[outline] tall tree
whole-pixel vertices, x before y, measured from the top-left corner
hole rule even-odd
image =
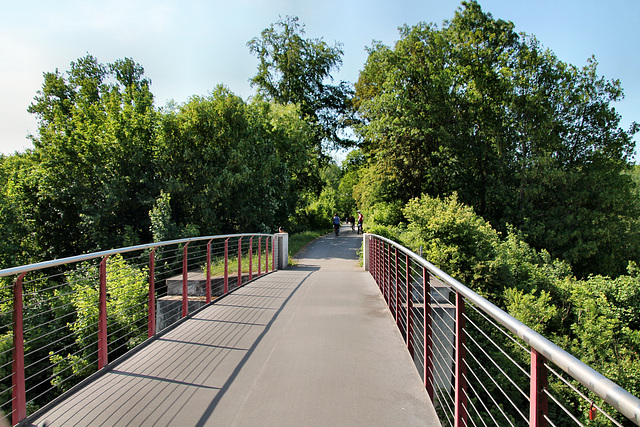
[[[622,97],[621,83],[597,76],[595,60],[580,69],[561,62],[549,51],[541,48],[535,38],[516,34],[513,23],[494,19],[475,1],[464,1],[460,10],[441,29],[425,24],[400,28],[401,39],[391,48],[375,43],[356,86],[354,105],[364,124],[357,128],[364,141],[361,147],[377,172],[362,174],[392,190],[381,195],[387,203],[397,198],[404,202],[425,193],[444,197],[456,192],[461,200],[504,232],[510,223],[523,231],[538,249],[547,248],[553,256],[571,261],[578,276],[593,273],[618,274],[623,272],[628,260],[639,257],[638,205],[628,173],[633,149],[632,136],[637,130],[635,124],[628,132],[619,128],[620,117],[610,105]]]
[[[45,251],[45,257],[57,257],[102,248],[115,247],[150,240],[148,212],[152,205],[156,189],[153,184],[155,179],[151,153],[154,132],[155,114],[149,80],[143,77],[144,69],[130,59],[120,60],[108,65],[100,64],[95,57],[88,55],[72,63],[67,75],[57,71],[44,74],[44,83],[28,110],[39,120],[38,136],[33,139],[38,166],[37,194],[33,202],[36,236]]]
[[[331,85],[331,72],[342,65],[343,47],[337,43],[331,47],[321,39],[304,39],[305,31],[298,18],[288,16],[262,31],[261,35],[248,42],[249,51],[259,58],[258,72],[251,80],[252,85],[257,86],[259,93],[280,104],[293,103],[299,105],[302,115],[314,126],[317,133],[318,143],[323,141],[341,145],[349,145],[350,141],[341,136],[340,131],[348,124],[349,102],[352,92],[350,85],[342,80],[338,85]]]

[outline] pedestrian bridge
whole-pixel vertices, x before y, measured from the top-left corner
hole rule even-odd
[[[34,423],[47,421],[54,425],[168,425],[194,426],[215,425],[261,426],[342,425],[437,425],[437,418],[400,335],[371,276],[360,267],[356,251],[362,243],[361,237],[344,232],[339,238],[325,237],[312,243],[293,267],[264,275],[200,311],[153,341],[94,381],[37,418]]]
[[[361,236],[344,227],[340,237],[328,235],[311,242],[286,269],[286,235],[239,235],[177,241],[93,254],[74,259],[73,274],[61,267],[70,263],[69,259],[1,271],[0,276],[12,277],[14,309],[11,354],[12,373],[3,380],[3,410],[15,425],[182,425],[293,426],[378,425],[427,426],[450,425],[580,425],[592,418],[613,424],[640,423],[640,401],[405,248],[378,236]],[[130,282],[120,291],[114,285],[134,276],[148,278],[147,303],[133,305],[136,295]],[[39,291],[45,282],[56,283],[55,291]],[[44,293],[55,296],[53,302],[43,301]],[[60,339],[60,328],[73,332]],[[116,264],[118,255],[126,259],[126,265]],[[170,291],[177,272],[177,291]]]

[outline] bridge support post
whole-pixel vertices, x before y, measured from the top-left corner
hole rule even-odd
[[[365,272],[370,270],[370,243],[371,239],[370,239],[368,234],[366,233],[364,234],[363,235],[362,251],[363,257],[363,264]]]
[[[288,264],[288,233],[276,233],[275,236],[277,240],[277,250],[278,256],[277,269],[285,269]]]

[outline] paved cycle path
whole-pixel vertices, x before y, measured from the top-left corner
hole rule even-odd
[[[436,415],[402,339],[371,276],[359,266],[358,253],[363,237],[343,226],[340,237],[329,234],[309,244],[298,256],[295,266],[263,276],[207,307],[157,339],[39,417],[34,423],[48,422],[50,426],[86,425],[227,426],[439,426]]]

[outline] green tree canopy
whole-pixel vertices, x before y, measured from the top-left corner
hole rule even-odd
[[[33,195],[32,204],[35,235],[47,258],[72,255],[91,250],[121,246],[150,240],[148,213],[157,192],[151,159],[156,113],[153,107],[153,96],[149,89],[150,81],[143,77],[144,69],[130,59],[120,60],[104,66],[91,54],[72,63],[67,75],[58,71],[45,73],[43,85],[28,110],[39,120],[38,136],[33,139],[37,167],[34,173],[36,189]]]
[[[155,156],[164,191],[170,194],[174,220],[180,229],[192,224],[203,234],[239,231],[268,231],[278,225],[287,226],[305,192],[317,190],[318,175],[317,148],[311,139],[309,126],[301,119],[296,105],[284,106],[267,102],[258,96],[249,105],[224,86],[219,86],[207,97],[193,97],[175,111],[162,116]]]
[[[592,273],[618,274],[624,271],[627,261],[640,255],[638,227],[639,207],[628,171],[634,148],[632,138],[637,129],[635,125],[627,132],[619,128],[620,117],[610,104],[622,98],[622,89],[618,80],[607,80],[597,75],[595,60],[590,60],[583,69],[563,63],[549,50],[543,50],[535,38],[517,34],[512,23],[494,19],[475,1],[464,1],[455,16],[441,28],[425,23],[400,29],[401,38],[392,49],[377,42],[370,48],[369,57],[357,83],[354,104],[363,123],[356,129],[363,139],[362,149],[376,172],[362,175],[371,177],[370,185],[384,184],[388,191],[378,192],[384,201],[404,203],[425,193],[445,197],[456,192],[461,200],[504,232],[510,223],[523,232],[534,246],[570,262],[580,276]]]
[[[343,81],[336,85],[330,84],[332,71],[339,68],[342,63],[343,50],[341,45],[337,43],[331,48],[323,39],[305,39],[304,26],[300,24],[298,18],[288,16],[262,31],[261,35],[248,42],[249,50],[259,58],[258,72],[251,80],[252,85],[257,86],[258,93],[280,104],[293,103],[299,105],[302,114],[316,130],[319,144],[322,140],[348,146],[350,142],[341,136],[340,131],[348,124],[349,102],[352,90],[349,84]]]

